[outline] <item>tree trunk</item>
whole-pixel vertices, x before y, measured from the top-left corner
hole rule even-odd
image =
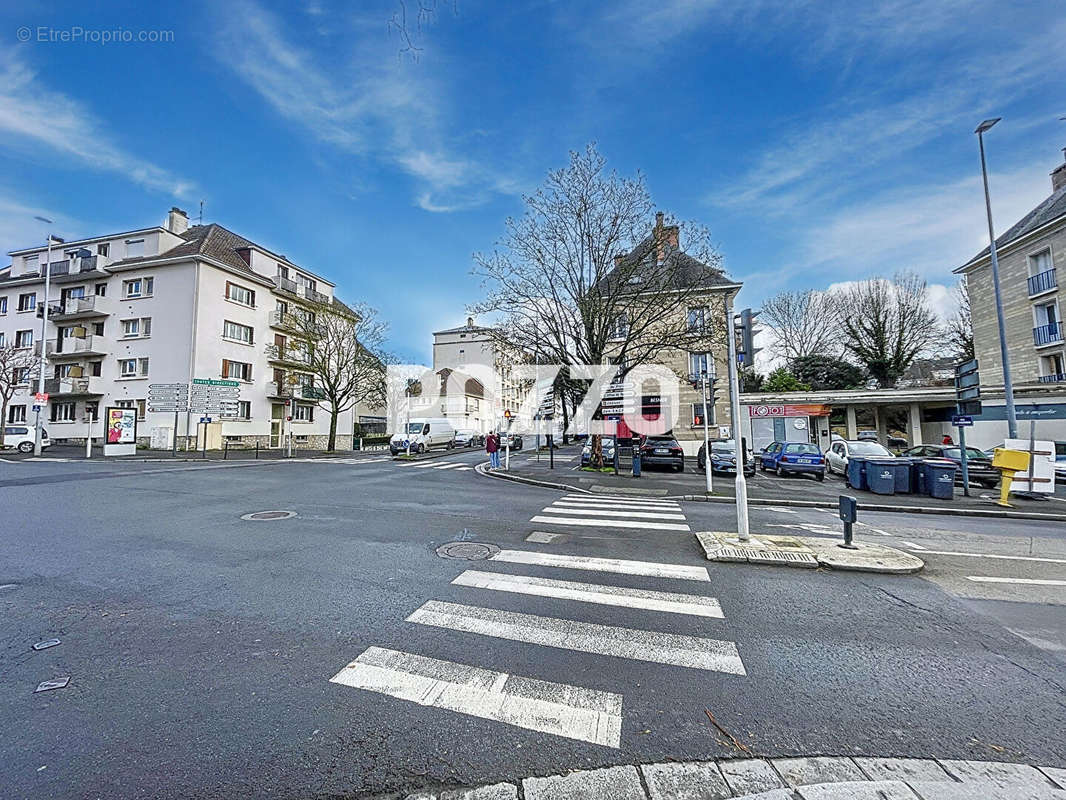
[[[566,398],[564,393],[561,392],[562,398],[563,431],[563,437],[562,441],[563,445],[568,444],[568,439],[569,417]]]
[[[336,411],[336,405],[334,405],[331,412],[330,426],[327,447],[327,451],[332,452],[336,449],[336,444],[337,422],[338,414]]]
[[[7,401],[4,401],[0,406],[0,449],[3,449],[7,412]]]

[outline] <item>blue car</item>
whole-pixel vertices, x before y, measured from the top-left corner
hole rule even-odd
[[[780,442],[774,441],[759,455],[759,463],[762,471],[775,471],[780,478],[790,474],[812,474],[818,481],[823,481],[825,474],[825,459],[816,444]]]

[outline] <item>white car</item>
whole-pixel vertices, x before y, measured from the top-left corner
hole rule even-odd
[[[8,424],[4,430],[4,447],[16,448],[20,453],[30,453],[34,451],[35,441],[35,429],[26,425]],[[42,450],[50,447],[51,443],[46,430],[42,428]]]
[[[826,464],[826,470],[830,473],[846,474],[849,455],[854,455],[866,457],[892,457],[893,453],[880,444],[874,441],[841,440],[835,440],[825,454]]]
[[[410,420],[406,427],[406,431],[402,431],[393,435],[390,440],[390,452],[394,456],[402,451],[406,452],[409,446],[411,453],[423,453],[427,450],[436,447],[453,448],[455,441],[455,430],[449,420],[442,418],[419,418]]]

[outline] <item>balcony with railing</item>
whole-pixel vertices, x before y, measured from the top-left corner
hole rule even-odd
[[[322,293],[305,286],[302,293],[304,298],[311,302],[321,304],[328,304],[330,299],[328,295]]]
[[[1053,322],[1040,326],[1034,327],[1033,332],[1035,346],[1040,347],[1063,342],[1063,332],[1062,323],[1058,322]]]
[[[276,290],[291,294],[296,296],[298,287],[295,281],[278,274],[273,279]]]
[[[69,377],[45,380],[45,393],[55,397],[72,396],[95,396],[103,394],[102,378],[93,376],[87,377]]]
[[[1028,277],[1028,297],[1034,297],[1053,290],[1057,288],[1057,282],[1056,269],[1052,268]]]
[[[55,341],[49,341],[45,343],[45,354],[47,358],[51,358],[53,356],[55,349]],[[38,358],[41,357],[42,344],[39,340],[33,343],[33,355]]]
[[[1038,383],[1061,383],[1066,382],[1066,373],[1052,373],[1050,374],[1038,376]]]
[[[308,365],[309,360],[301,349],[296,347],[286,347],[275,344],[268,344],[265,348],[265,353],[270,361]]]
[[[291,327],[293,321],[290,313],[282,311],[277,310],[270,312],[269,323],[271,327],[280,328],[286,328]]]
[[[53,315],[51,308],[49,312],[50,318],[56,321],[65,321],[79,318],[98,317],[106,316],[112,313],[111,299],[105,296],[92,295],[85,297],[71,297],[64,300],[61,304],[60,313]]]
[[[89,335],[82,337],[68,337],[61,340],[50,357],[56,359],[67,357],[75,357],[97,355],[105,355],[111,351],[106,340],[103,336]]]
[[[325,393],[320,389],[310,385],[293,385],[286,383],[271,382],[267,384],[267,396],[273,398],[291,398],[313,400],[324,399]]]

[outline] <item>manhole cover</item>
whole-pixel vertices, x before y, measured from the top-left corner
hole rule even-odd
[[[452,542],[439,546],[435,551],[438,556],[446,559],[467,560],[485,560],[500,552],[500,548],[492,544],[476,542]]]
[[[292,518],[296,516],[296,512],[275,510],[276,511],[263,511],[246,514],[241,516],[241,520],[252,521],[269,521]]]

